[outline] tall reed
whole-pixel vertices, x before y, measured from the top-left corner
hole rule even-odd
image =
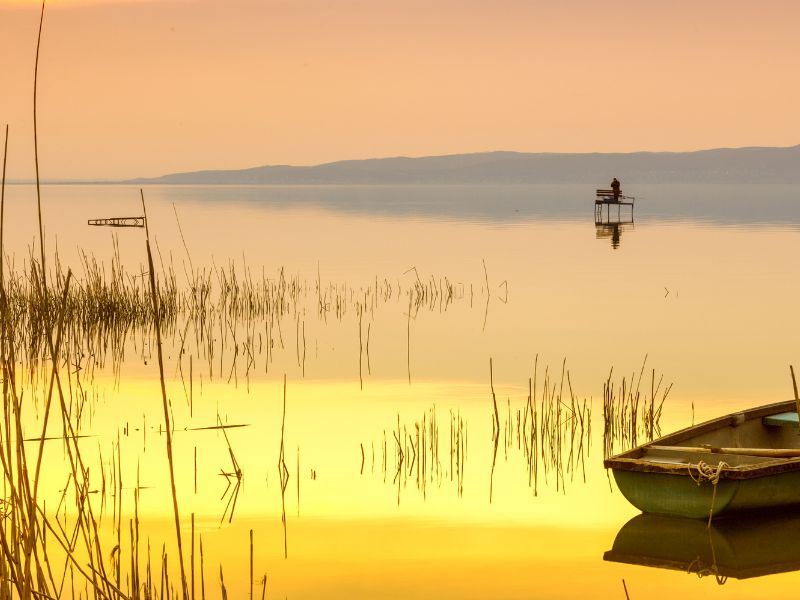
[[[156,334],[156,338],[159,372],[163,405],[165,429],[166,448],[169,466],[171,488],[178,554],[178,558],[180,567],[182,596],[185,600],[189,597],[184,565],[180,521],[176,488],[175,483],[172,443],[172,428],[170,418],[169,404],[166,392],[164,373],[157,287],[150,243],[149,230],[143,191],[140,190],[146,235],[146,245],[152,304],[153,302],[154,327]]]

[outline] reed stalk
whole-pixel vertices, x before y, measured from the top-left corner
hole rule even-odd
[[[6,124],[5,131],[4,151],[3,158],[2,181],[0,185],[0,289],[5,289],[4,280],[4,218],[5,196],[6,169],[7,163],[7,157],[9,130],[8,124]]]
[[[253,531],[251,528],[249,532],[250,546],[250,560],[249,564],[250,568],[249,573],[249,594],[250,600],[252,600],[253,596]]]
[[[191,514],[191,600],[195,600],[195,514],[193,511]]]
[[[38,215],[39,235],[43,289],[46,289],[46,270],[41,203],[38,143],[37,97],[38,81],[38,72],[40,49],[46,0],[43,0],[42,3],[37,41],[34,75],[33,102],[34,153],[35,157],[35,173]]]
[[[178,558],[180,567],[182,596],[185,600],[189,597],[184,566],[179,512],[175,482],[172,442],[172,429],[170,417],[169,404],[166,393],[163,362],[158,294],[149,236],[149,229],[143,192],[140,188],[141,199],[145,225],[147,254],[154,325],[156,336],[158,363],[164,415],[166,447],[169,466],[171,488],[178,554]]]

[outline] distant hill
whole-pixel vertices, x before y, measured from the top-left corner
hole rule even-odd
[[[238,170],[211,170],[170,174],[153,178],[141,178],[124,182],[140,184],[207,184],[337,185],[404,184],[489,184],[584,183],[605,186],[612,177],[618,177],[624,184],[635,183],[800,183],[800,145],[786,148],[753,147],[730,149],[716,149],[691,152],[581,153],[522,153],[505,151],[412,158],[402,157],[341,161],[312,166],[263,166]]]

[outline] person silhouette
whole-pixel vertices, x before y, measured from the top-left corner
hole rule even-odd
[[[620,183],[618,179],[614,177],[610,185],[613,193],[614,201],[617,202],[619,201],[620,193]]]

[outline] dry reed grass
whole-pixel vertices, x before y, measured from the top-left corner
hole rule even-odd
[[[661,435],[660,421],[664,404],[672,388],[672,383],[664,385],[663,374],[656,377],[656,371],[652,368],[649,396],[646,391],[642,391],[642,383],[647,361],[646,355],[637,377],[635,372],[629,378],[623,377],[617,385],[612,381],[613,367],[603,387],[604,445],[604,459],[617,452],[633,448],[643,441],[649,441]]]

